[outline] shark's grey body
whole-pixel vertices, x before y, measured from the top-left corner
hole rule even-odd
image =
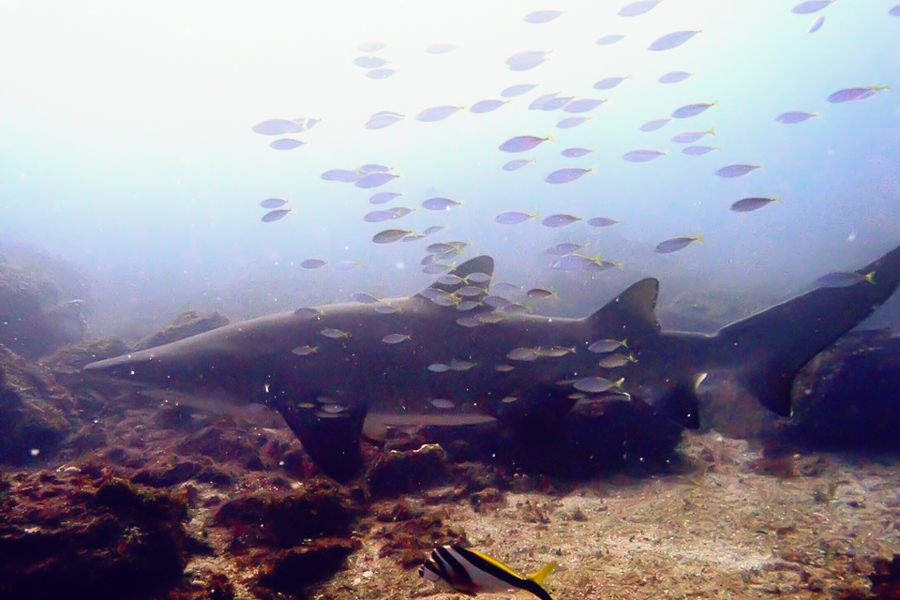
[[[815,290],[720,329],[715,335],[662,332],[654,314],[659,282],[651,278],[639,281],[594,314],[580,320],[513,313],[476,327],[461,326],[459,319],[494,311],[483,305],[466,312],[434,303],[428,296],[451,294],[467,283],[431,286],[430,291],[383,302],[397,310],[391,314],[378,313],[373,305],[353,302],[269,316],[234,324],[166,345],[87,365],[85,369],[198,396],[216,396],[240,403],[264,403],[280,411],[320,466],[340,479],[352,476],[359,464],[358,441],[365,419],[392,417],[423,420],[445,418],[449,412],[460,418],[521,418],[529,413],[566,412],[572,407],[573,381],[592,375],[623,381],[623,389],[653,402],[691,392],[696,375],[713,370],[732,370],[766,407],[784,416],[790,413],[790,387],[799,368],[888,299],[900,283],[900,247],[858,272],[875,271],[875,284],[864,281],[848,287]],[[603,369],[587,346],[600,339],[626,340],[636,361],[615,369]],[[463,278],[473,273],[493,274],[493,259],[482,255],[463,264],[453,272]],[[516,348],[544,349],[534,361],[510,361],[508,354]],[[575,350],[556,357],[543,355],[548,348],[570,348]],[[394,344],[384,342],[385,335],[406,334],[410,339]],[[685,424],[696,420],[696,414],[675,414]],[[300,356],[294,350],[304,346],[316,347],[316,351]],[[321,333],[329,328],[348,335],[334,338]]]

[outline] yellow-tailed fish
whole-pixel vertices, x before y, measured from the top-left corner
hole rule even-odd
[[[557,568],[557,564],[552,561],[530,576],[523,577],[499,561],[482,553],[456,546],[442,546],[434,550],[419,571],[419,575],[430,581],[443,583],[458,592],[472,596],[482,593],[500,593],[521,590],[529,592],[542,600],[553,600],[549,594],[540,584]]]

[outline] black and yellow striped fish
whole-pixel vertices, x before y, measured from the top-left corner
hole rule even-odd
[[[558,565],[554,562],[549,563],[533,574],[527,577],[523,577],[497,560],[484,554],[457,546],[442,546],[434,550],[419,571],[420,575],[430,581],[437,582],[442,581],[458,592],[471,596],[481,593],[495,593],[522,590],[532,593],[542,600],[553,600],[544,588],[540,585],[547,576],[555,570]]]

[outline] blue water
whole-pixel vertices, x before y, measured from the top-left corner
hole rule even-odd
[[[118,2],[32,2],[0,1],[0,244],[31,243],[82,267],[93,279],[94,331],[109,332],[108,320],[142,318],[154,326],[185,308],[220,308],[237,317],[341,300],[353,291],[405,296],[433,279],[418,267],[427,243],[451,240],[472,242],[464,255],[493,254],[499,278],[533,286],[559,281],[543,248],[563,240],[590,243],[585,252],[624,263],[624,269],[598,274],[590,285],[610,295],[647,273],[662,278],[663,292],[697,286],[742,292],[763,289],[780,298],[802,290],[824,272],[857,268],[900,242],[900,105],[896,91],[883,91],[861,102],[826,103],[829,93],[852,86],[898,85],[900,18],[887,15],[896,0],[838,1],[812,16],[791,14],[792,1],[664,0],[648,14],[630,18],[615,15],[627,2],[360,2],[229,4],[210,2],[157,2],[150,7]],[[414,207],[436,194],[465,202],[448,212],[418,211],[394,222],[364,223],[371,195],[382,190],[404,193],[390,205]],[[490,114],[460,112],[439,123],[417,122],[419,111],[442,103],[469,106],[519,82],[540,85]],[[569,113],[527,110],[532,99],[553,92],[584,98],[609,98],[579,127],[563,130],[554,126]],[[506,210],[614,217],[622,223],[604,230],[577,224],[552,230],[533,220],[517,226],[498,225],[493,218]],[[250,128],[266,118],[322,118],[314,129],[294,136],[308,144],[279,153]],[[319,179],[322,172],[369,162],[391,165],[402,177],[373,191]],[[388,44],[378,52],[398,73],[378,82],[351,62],[370,39]],[[446,230],[418,242],[376,245],[369,240],[384,228],[422,229],[443,224]],[[722,148],[703,157],[686,156],[670,138],[678,132],[713,128],[717,134],[698,143]],[[686,104],[717,101],[718,106],[649,134],[637,128]],[[504,60],[523,50],[553,50],[545,63],[527,72],[512,72]],[[549,135],[556,140],[519,155],[496,149],[512,135]],[[276,223],[262,223],[261,199],[287,196],[293,213]],[[646,46],[668,32],[703,29],[680,48],[649,52]],[[706,240],[672,255],[654,254],[653,246],[670,237],[697,234]],[[780,196],[783,201],[744,215],[727,208],[742,196]],[[547,185],[546,174],[569,165],[596,169],[568,185]],[[403,122],[374,132],[363,127],[370,115],[385,109],[405,114]],[[736,180],[716,177],[714,171],[731,163],[761,164],[763,168]],[[532,10],[551,8],[567,11],[551,23],[535,25],[522,20]],[[669,152],[653,162],[633,164],[620,157],[637,148]],[[793,109],[822,114],[803,123],[783,126],[774,117]],[[658,77],[674,69],[696,73],[681,84],[659,84]],[[606,92],[590,88],[600,78],[627,75],[631,78]],[[534,157],[538,161],[512,173],[500,170],[509,159]],[[563,159],[561,150],[577,145],[597,150],[584,158]],[[459,48],[442,56],[423,52],[429,44],[447,42]],[[299,268],[299,262],[316,256],[331,263],[315,272]],[[598,46],[594,40],[608,34],[625,34],[615,46]],[[357,260],[365,266],[346,272],[332,268],[340,260]],[[807,30],[818,15],[825,15],[824,27],[812,34]],[[563,311],[564,297],[547,311]]]

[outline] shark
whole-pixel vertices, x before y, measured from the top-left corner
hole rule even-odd
[[[805,364],[884,303],[900,284],[900,250],[899,246],[859,270],[856,284],[814,289],[707,334],[662,330],[655,314],[660,282],[650,277],[636,282],[594,313],[582,318],[561,318],[505,310],[504,302],[489,294],[495,261],[489,256],[472,257],[422,291],[400,298],[363,300],[308,308],[238,322],[167,344],[85,365],[86,373],[121,379],[190,400],[211,399],[237,405],[264,405],[280,413],[319,469],[341,482],[357,477],[362,467],[361,437],[387,423],[479,423],[496,420],[528,427],[566,414],[573,406],[611,392],[634,396],[685,427],[698,427],[696,388],[705,373],[727,371],[774,414],[790,416],[793,379]],[[604,368],[600,359],[616,352],[628,357]]]

